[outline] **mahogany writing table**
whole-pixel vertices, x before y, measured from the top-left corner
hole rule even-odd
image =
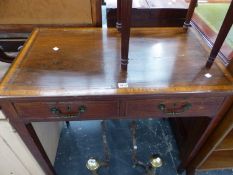
[[[210,71],[204,68],[209,51],[199,34],[192,28],[186,32],[182,29],[174,28],[138,29],[132,29],[130,44],[128,71],[123,71],[120,67],[120,35],[115,29],[71,28],[48,29],[44,28],[35,30],[3,79],[0,86],[1,106],[3,111],[47,174],[55,174],[54,170],[30,122],[87,120],[100,119],[157,118],[165,117],[170,118],[207,118],[209,122],[201,136],[196,139],[195,143],[191,144],[182,160],[180,168],[186,168],[191,175],[196,166],[192,165],[192,160],[202,145],[227,111],[233,92],[233,79],[231,75],[220,62],[216,61]]]

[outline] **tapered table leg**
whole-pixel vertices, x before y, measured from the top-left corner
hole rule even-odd
[[[116,27],[118,31],[120,31],[122,26],[121,15],[122,15],[121,12],[121,4],[122,0],[117,0],[117,18]]]
[[[222,25],[218,34],[215,42],[212,49],[209,57],[206,64],[206,68],[211,68],[212,65],[220,50],[232,26],[233,22],[233,2],[232,0],[229,8]]]
[[[121,66],[122,70],[127,70],[128,59],[129,49],[129,44],[130,32],[131,18],[132,4],[132,0],[124,0],[122,1],[121,2],[121,18],[122,22],[121,35]]]
[[[198,0],[191,0],[189,6],[185,21],[183,27],[186,31],[190,25],[190,22],[194,12],[195,8],[197,5]]]

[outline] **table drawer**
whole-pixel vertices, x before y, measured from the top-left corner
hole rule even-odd
[[[125,115],[127,116],[136,117],[165,117],[194,116],[214,116],[218,109],[224,98],[220,97],[215,97],[211,98],[176,98],[154,99],[146,99],[130,100],[126,102],[126,111]]]
[[[118,116],[119,107],[118,106],[118,102],[116,101],[73,101],[71,102],[42,102],[20,103],[16,103],[14,104],[17,111],[20,116],[21,117],[34,119],[53,118],[76,118],[81,120],[98,119],[102,119],[110,117],[114,117]]]

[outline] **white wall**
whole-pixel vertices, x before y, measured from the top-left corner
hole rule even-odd
[[[59,140],[63,122],[41,122],[39,123],[33,123],[33,126],[44,148],[49,158],[53,165],[55,160],[58,144]]]
[[[3,121],[4,120],[0,121],[0,174],[3,175],[13,175],[11,174],[18,175],[45,175],[41,168],[27,148],[17,133],[16,133],[7,120]]]
[[[0,81],[10,66],[10,64],[2,62],[0,62]]]
[[[4,119],[5,117],[0,110],[0,175],[45,175],[45,174],[28,149],[20,137],[12,127],[8,121]],[[62,126],[62,123],[51,122],[51,123],[33,123],[34,128],[37,133],[51,162],[54,163],[55,158],[61,130]]]

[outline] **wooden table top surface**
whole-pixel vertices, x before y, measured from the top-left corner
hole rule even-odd
[[[114,29],[81,28],[58,28],[56,29],[36,29],[32,34],[26,45],[8,71],[1,83],[0,88],[0,92],[1,98],[21,96],[27,97],[50,96],[80,96],[117,95],[152,94],[185,93],[214,93],[218,92],[229,93],[233,93],[233,77],[218,60],[209,71],[204,67],[209,54],[209,49],[195,30],[190,28],[187,33],[181,28],[170,28],[132,29],[130,42],[129,61],[127,72],[121,71],[120,66],[120,34]]]

